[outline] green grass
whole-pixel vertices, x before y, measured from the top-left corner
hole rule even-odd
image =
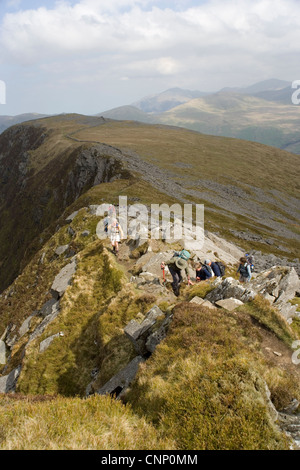
[[[291,346],[296,337],[293,331],[285,320],[275,308],[270,306],[269,302],[261,296],[256,296],[254,300],[244,305],[241,309],[247,312],[261,324],[267,328],[275,334],[282,341],[289,346]]]
[[[231,314],[220,310],[211,311],[199,306],[183,303],[175,306],[173,319],[167,339],[156,350],[153,356],[141,367],[136,381],[127,395],[126,400],[140,416],[147,416],[149,420],[163,436],[176,435],[176,447],[181,450],[194,449],[216,450],[221,449],[288,449],[288,444],[284,435],[278,432],[267,404],[264,380],[268,380],[274,394],[275,385],[267,375],[269,369],[259,352],[260,335],[247,316]],[[287,391],[288,382],[279,377],[279,372],[272,369],[272,377],[276,376],[282,387]],[[300,391],[297,379],[290,377],[299,397]]]
[[[109,397],[95,396],[88,399],[55,397],[50,398],[44,397],[17,397],[0,396],[0,450],[124,450],[157,450],[174,448],[173,438],[161,439],[154,427],[147,423],[145,419],[137,417],[132,411],[129,406],[125,406]]]
[[[249,174],[254,185],[260,188],[284,190],[289,194],[296,195],[295,188],[299,185],[294,170],[298,163],[299,157],[280,150],[255,143],[235,139],[204,135],[181,129],[174,129],[156,125],[151,125],[125,121],[121,122],[111,122],[97,127],[87,128],[76,133],[76,137],[85,141],[98,141],[126,149],[134,149],[144,160],[156,162],[160,167],[173,170],[175,161],[192,164],[192,168],[180,169],[180,176],[187,176],[193,180],[198,178],[222,181],[227,178],[239,184],[245,183],[250,185]],[[289,187],[283,185],[286,177],[289,182]],[[284,174],[278,170],[284,165]],[[272,175],[271,179],[266,179],[266,175]]]

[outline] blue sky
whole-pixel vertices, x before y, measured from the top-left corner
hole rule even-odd
[[[226,86],[246,86],[265,79],[274,78],[291,81],[300,79],[300,2],[296,0],[78,0],[71,1],[0,0],[0,80],[6,84],[6,104],[0,104],[0,114],[14,115],[27,112],[47,113],[76,112],[86,114],[94,114],[115,107],[133,103],[145,96],[161,92],[172,87],[179,87],[193,90],[216,91]]]

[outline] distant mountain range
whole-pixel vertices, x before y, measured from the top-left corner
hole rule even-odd
[[[289,82],[275,79],[271,79],[243,88],[224,88],[214,93],[209,93],[173,88],[158,94],[146,97],[133,104],[112,109],[98,114],[104,117],[119,120],[133,120],[153,124],[157,123],[182,127],[207,134],[244,139],[257,142],[276,147],[295,153],[300,154],[300,138],[299,134],[300,114],[300,108],[292,104],[291,98],[293,91]]]
[[[95,115],[117,120],[136,121],[151,124],[163,124],[181,127],[212,135],[237,138],[261,143],[279,148],[293,153],[300,154],[300,137],[299,133],[300,117],[300,106],[293,105],[291,99],[293,91],[290,82],[276,79],[271,79],[256,83],[247,87],[223,88],[219,91],[210,93],[199,91],[194,91],[178,88],[171,88],[161,93],[145,97],[136,102],[101,112]],[[0,116],[0,133],[12,125],[48,116],[35,113],[29,113],[16,116]]]

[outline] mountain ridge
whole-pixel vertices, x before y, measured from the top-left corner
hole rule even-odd
[[[41,119],[11,127],[0,136],[1,155],[0,160],[0,249],[1,276],[0,316],[0,449],[174,450],[227,449],[295,449],[299,447],[299,370],[297,365],[299,334],[299,279],[294,268],[299,269],[298,204],[299,184],[294,171],[299,156],[263,145],[240,140],[206,135],[176,127],[71,114]],[[162,226],[159,237],[152,237],[146,224],[147,238],[134,235],[135,221],[144,224],[143,209],[151,213],[153,204],[162,205],[162,218],[169,217],[171,227],[174,221],[166,209],[174,204],[194,206],[205,203],[204,245],[193,246],[189,272],[194,285],[182,284],[178,298],[173,293],[170,272],[165,271],[166,283],[160,265],[180,249],[190,247],[190,239],[170,239]],[[121,241],[118,255],[114,255],[109,238],[99,238],[99,228],[103,227],[103,203],[119,207],[121,195],[127,199],[129,237]],[[196,283],[195,266],[207,258],[223,261],[226,266],[225,277]],[[255,257],[256,270],[250,283],[243,284],[238,281],[237,265],[240,256],[249,250]]]

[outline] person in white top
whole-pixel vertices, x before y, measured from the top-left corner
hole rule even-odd
[[[123,232],[121,227],[117,219],[113,219],[110,225],[108,225],[108,229],[110,234],[110,238],[113,249],[113,254],[118,254],[119,248],[119,243],[123,237]]]

